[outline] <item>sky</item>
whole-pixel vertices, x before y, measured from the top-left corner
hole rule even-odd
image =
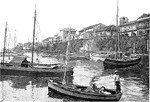
[[[30,41],[31,43],[32,39],[33,33],[34,15],[35,5],[36,3],[37,16],[38,24],[37,22],[36,29],[36,37],[39,36],[39,41],[40,41],[48,37],[52,37],[57,34],[60,30],[66,27],[71,27],[77,30],[77,31],[80,30],[85,27],[99,23],[102,23],[106,25],[116,24],[117,4],[117,0],[1,0],[0,3],[0,49],[4,48],[3,47],[4,34],[5,32],[6,21],[8,22],[8,26],[9,30],[6,35],[9,37],[9,46],[13,46],[14,44],[14,36],[16,33],[17,37],[17,43],[24,43]],[[150,13],[150,0],[119,0],[119,17],[120,17],[124,16],[129,18],[129,22],[135,20],[144,13]]]

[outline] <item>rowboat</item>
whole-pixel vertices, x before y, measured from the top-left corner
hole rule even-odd
[[[121,92],[117,93],[116,92],[115,90],[111,89],[106,89],[104,90],[108,92],[111,94],[99,93],[95,92],[91,91],[92,92],[88,91],[88,92],[86,91],[87,87],[82,87],[74,85],[65,85],[59,82],[55,82],[52,80],[48,80],[48,92],[49,94],[53,92],[53,93],[58,94],[62,96],[69,96],[71,98],[84,100],[89,101],[119,101],[122,95],[122,93]]]

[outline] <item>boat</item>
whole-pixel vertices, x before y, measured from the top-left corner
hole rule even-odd
[[[110,54],[111,53],[109,53],[105,51],[106,52],[101,52],[97,53],[99,52],[91,54],[91,58],[90,56],[91,60],[103,62]]]
[[[62,96],[69,96],[71,98],[84,100],[89,101],[119,101],[122,95],[122,93],[121,92],[116,94],[115,90],[111,89],[107,89],[106,87],[105,91],[110,93],[111,94],[98,93],[90,91],[87,92],[86,90],[88,87],[79,86],[75,85],[65,85],[61,83],[57,82],[55,82],[52,80],[48,80],[48,89],[49,93],[52,92],[56,94],[58,94]]]
[[[103,63],[104,64],[104,68],[106,69],[113,68],[124,68],[136,65],[139,63],[140,63],[141,59],[141,57],[138,57],[134,58],[130,58],[126,60],[122,59],[116,59],[118,60],[110,58],[106,58]]]
[[[0,67],[1,75],[8,75],[27,76],[44,77],[58,77],[63,76],[64,72],[65,71],[68,75],[72,75],[73,73],[72,67],[71,69],[70,67],[64,68],[67,67],[63,65],[58,63],[59,64],[42,64],[34,63],[33,61],[34,55],[33,57],[34,53],[34,41],[35,33],[36,17],[36,7],[35,10],[34,21],[33,38],[33,42],[32,53],[32,57],[31,62],[28,61],[26,56],[20,55],[18,55],[14,56],[14,57],[10,63],[5,63],[5,48],[6,42],[7,26],[7,21],[6,24],[5,33],[4,40],[5,38],[4,42],[3,57],[2,64],[1,62]]]
[[[78,99],[97,101],[116,101],[120,100],[120,99],[122,95],[122,93],[121,92],[117,93],[116,92],[115,90],[111,89],[109,89],[105,88],[105,91],[108,92],[109,92],[109,94],[101,93],[97,93],[97,92],[93,90],[94,91],[87,91],[88,87],[84,86],[69,84],[67,84],[65,80],[66,78],[66,72],[64,72],[64,74],[63,81],[61,82],[56,81],[49,79],[48,82],[48,96],[51,92],[52,93],[58,94],[64,96],[68,96],[72,98]],[[69,40],[68,42],[66,54],[66,64],[67,66],[68,58],[68,52]],[[70,35],[70,30],[69,33]]]
[[[86,55],[77,54],[71,53],[69,54],[70,56],[69,57],[69,61],[80,60],[90,60],[90,57]]]
[[[112,58],[113,57],[108,57],[103,61],[104,67],[105,69],[120,68],[124,68],[136,65],[140,63],[141,59],[141,57],[139,56],[134,57],[130,56],[129,56],[126,58],[119,55],[124,53],[119,53],[119,38],[118,27],[118,0],[117,1],[117,21],[116,19],[117,23],[117,30],[118,42],[118,46],[115,47],[118,47],[118,48],[116,48],[115,59],[114,57]]]

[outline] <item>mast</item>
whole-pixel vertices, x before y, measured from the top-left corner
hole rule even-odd
[[[117,59],[117,55],[118,51],[120,51],[119,43],[119,39],[118,26],[118,15],[119,9],[118,4],[118,0],[117,1],[117,9],[116,22],[117,34],[117,41],[115,42],[117,42],[115,46],[116,46],[116,57]]]
[[[70,40],[71,28],[70,26],[68,37],[68,42],[66,52],[66,62],[65,63],[66,65],[64,74],[63,81],[63,82],[61,83],[66,84],[65,78],[66,76],[66,69],[68,62],[68,56],[69,50]]]
[[[6,47],[5,49],[6,45],[6,41],[7,29],[7,23],[6,21],[5,33],[4,39],[4,43],[3,54],[3,62],[2,62],[4,65],[5,55],[5,51]]]
[[[16,30],[15,28],[15,30],[14,41],[14,48],[15,48],[17,41]]]
[[[34,21],[33,34],[33,40],[32,53],[32,57],[31,64],[33,64],[34,51],[34,42],[35,38],[34,40],[35,36],[35,31],[36,19],[36,4],[35,6],[35,10]]]

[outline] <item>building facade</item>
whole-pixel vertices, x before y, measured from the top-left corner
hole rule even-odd
[[[150,29],[150,14],[145,14],[141,15],[137,20],[137,24],[136,26],[137,28],[137,33],[139,37],[141,37],[145,38],[145,42],[147,46],[146,45],[147,51],[148,53],[149,51],[149,43]]]
[[[116,26],[114,25],[108,25],[110,26],[106,26],[102,28],[96,30],[96,36],[101,38],[101,39],[114,36],[115,34],[116,36]]]
[[[97,24],[87,27],[84,28],[79,31],[79,39],[93,39],[91,38],[96,37],[96,33],[95,32],[96,30],[101,28],[104,27],[105,27],[105,25],[101,23],[100,23],[98,24]]]
[[[65,42],[69,40],[69,34],[70,36],[70,40],[75,39],[77,39],[77,33],[76,32],[78,31],[72,28],[65,28],[61,30],[60,31],[58,34],[59,40],[62,40],[60,41]],[[70,35],[69,33],[70,31]]]
[[[126,34],[130,36],[132,36],[133,33],[137,35],[136,21],[132,21],[119,25],[119,34],[121,35]]]
[[[122,21],[120,21],[119,30],[119,35],[123,35],[125,34],[131,37],[132,38],[136,36],[137,37],[145,40],[145,44],[147,45],[146,47],[148,52],[149,48],[149,32],[150,26],[149,28],[150,22],[149,24],[150,20],[150,14],[144,14],[142,15],[137,19],[133,21],[131,21],[129,22],[127,17],[123,19],[123,16],[120,20]]]

